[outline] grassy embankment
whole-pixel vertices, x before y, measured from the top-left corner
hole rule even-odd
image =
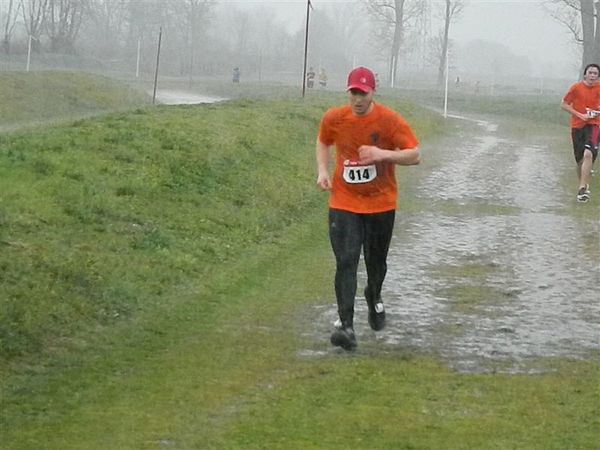
[[[108,78],[83,73],[69,72],[45,71],[28,73],[12,72],[0,72],[0,130],[8,130],[27,125],[46,124],[72,118],[95,115],[117,110],[124,110],[150,103],[152,99],[140,91],[124,85],[116,84]]]
[[[309,305],[332,303],[332,261],[326,235],[325,198],[314,189],[313,140],[320,115],[329,104],[343,101],[343,96],[330,94],[306,99],[246,100],[211,106],[143,109],[0,137],[0,336],[2,347],[2,443],[7,449],[274,448],[520,448],[535,449],[594,448],[598,426],[598,363],[561,361],[541,363],[556,369],[541,376],[459,375],[427,357],[401,349],[341,356],[333,352],[317,358],[300,357],[297,352],[308,344],[302,333]],[[414,125],[423,140],[444,127],[439,120],[403,101],[389,99]],[[402,170],[409,179],[429,165]],[[323,330],[323,347],[328,348],[328,330]],[[405,197],[410,198],[410,183],[404,183]]]

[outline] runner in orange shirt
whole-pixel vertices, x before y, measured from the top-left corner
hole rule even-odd
[[[317,185],[321,190],[330,191],[329,204],[329,230],[330,240],[336,260],[335,289],[339,318],[339,324],[331,335],[331,344],[350,350],[357,347],[353,324],[355,299],[357,287],[357,270],[362,248],[367,272],[367,285],[364,292],[368,307],[368,321],[373,331],[381,330],[385,325],[385,310],[381,297],[381,290],[387,269],[387,255],[392,234],[397,203],[396,165],[414,165],[420,162],[418,141],[407,122],[397,113],[373,100],[376,85],[374,75],[368,68],[360,67],[349,72],[347,87],[350,105],[329,109],[322,118],[316,145],[316,158],[318,171]],[[329,169],[331,150],[335,145],[335,167],[331,176]]]
[[[579,184],[577,198],[578,202],[588,202],[590,195],[588,180],[592,169],[593,164],[597,157],[598,151],[600,116],[600,85],[598,81],[600,73],[600,66],[596,64],[588,64],[585,68],[583,74],[583,80],[571,86],[562,101],[561,108],[571,114],[571,132],[575,159],[577,164],[577,171]]]

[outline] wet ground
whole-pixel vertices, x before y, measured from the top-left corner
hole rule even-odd
[[[167,90],[157,90],[156,95],[156,99],[158,103],[168,105],[195,104],[201,104],[214,103],[226,100],[225,98],[193,94],[185,91]]]
[[[438,153],[440,162],[418,182],[417,199],[426,205],[419,213],[403,215],[400,207],[388,262],[389,270],[382,294],[387,309],[388,326],[381,332],[372,332],[366,322],[366,305],[362,298],[357,299],[355,325],[359,346],[356,353],[397,352],[406,351],[433,354],[457,370],[468,372],[534,372],[539,357],[598,358],[600,346],[599,233],[598,215],[589,223],[565,213],[565,203],[575,202],[575,193],[565,192],[559,180],[566,161],[549,151],[545,144],[527,145],[502,135],[496,124],[453,118],[459,134],[448,145],[447,151]],[[333,303],[316,308],[309,336],[320,341],[300,354],[316,356],[344,352],[328,345],[328,337],[338,313]],[[366,276],[361,262],[358,293],[362,292]],[[593,196],[591,202],[577,207],[599,209]],[[591,252],[584,249],[587,244],[597,247]]]

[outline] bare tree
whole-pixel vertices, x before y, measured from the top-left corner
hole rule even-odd
[[[118,51],[119,47],[124,41],[127,24],[126,19],[126,4],[125,0],[88,0],[87,7],[87,24],[91,27],[86,29],[85,37],[94,41],[94,48],[98,50],[105,56],[110,55]]]
[[[388,48],[388,78],[392,87],[395,81],[400,53],[404,40],[405,31],[411,20],[425,13],[425,0],[365,0],[365,7],[372,18],[378,25],[375,29],[375,39]]]
[[[252,33],[250,15],[248,11],[236,9],[231,11],[230,15],[233,27],[232,25],[229,33],[232,40],[233,47],[238,59],[242,57],[247,50]]]
[[[47,16],[45,21],[47,34],[50,39],[50,43],[52,51],[64,51],[72,54],[75,50],[75,41],[79,32],[84,16],[86,9],[86,0],[48,0],[48,9]]]
[[[445,0],[444,27],[442,37],[441,53],[439,58],[438,75],[437,82],[439,87],[442,85],[445,75],[449,45],[449,32],[452,21],[457,18],[464,9],[464,3],[460,0]]]
[[[137,42],[139,38],[144,42],[151,42],[151,46],[154,47],[154,38],[160,27],[169,24],[168,20],[167,3],[160,0],[148,0],[142,1],[128,0],[127,5],[127,16],[130,39],[133,42]]]
[[[10,45],[19,12],[22,7],[22,0],[8,0],[8,8],[5,19],[3,30],[3,34],[2,45],[3,49],[6,54],[10,53]]]
[[[417,57],[415,67],[417,67],[420,72],[423,73],[430,57],[429,49],[431,37],[431,2],[423,2],[423,12],[420,16],[416,18],[415,25],[415,31],[413,39]]]
[[[32,40],[32,49],[37,52],[40,50],[41,40],[40,40],[46,15],[47,14],[48,0],[24,0],[22,10],[25,29],[28,35]]]
[[[368,34],[371,27],[362,18],[360,7],[349,4],[341,8],[333,6],[329,11],[323,12],[322,8],[317,8],[314,15],[315,26],[312,33],[316,37],[312,42],[315,48],[311,53],[320,53],[331,62],[327,63],[330,69],[337,69],[345,73],[354,65],[356,57],[360,56],[362,60],[365,56],[365,38]],[[340,46],[340,42],[345,44]]]
[[[182,20],[183,24],[181,31],[183,34],[184,45],[188,48],[189,62],[189,73],[191,78],[194,68],[194,59],[199,39],[202,33],[202,23],[207,20],[210,8],[214,4],[214,0],[180,0],[171,3],[172,9],[176,16]]]
[[[289,50],[286,46],[288,38],[284,26],[279,23],[275,14],[267,6],[262,6],[253,13],[250,24],[253,28],[250,32],[250,40],[246,45],[249,54],[246,54],[246,60],[241,62],[257,72],[258,79],[262,82],[263,73],[271,71],[273,67],[282,64],[286,59],[291,57]]]
[[[600,2],[593,0],[549,0],[546,5],[547,10],[554,18],[567,27],[572,34],[576,43],[582,47],[582,55],[581,68],[590,63],[600,63]]]

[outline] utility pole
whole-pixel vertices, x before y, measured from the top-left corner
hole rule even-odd
[[[302,97],[305,98],[306,84],[307,62],[308,46],[309,24],[310,10],[312,7],[311,0],[307,0],[306,20],[305,37],[304,60],[303,74],[302,89]]]

